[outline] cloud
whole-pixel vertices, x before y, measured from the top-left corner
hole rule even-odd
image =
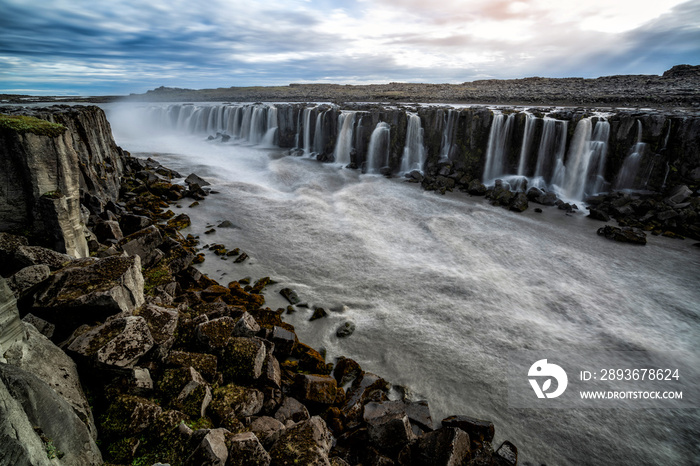
[[[593,0],[575,3],[552,0],[444,0],[439,6],[416,0],[338,2],[334,0],[294,1],[211,0],[206,3],[176,0],[94,2],[83,0],[50,0],[39,8],[22,0],[0,0],[0,89],[33,89],[45,93],[138,93],[161,85],[194,88],[284,84],[292,82],[459,82],[486,77],[505,78],[531,76],[593,76],[623,73],[659,73],[679,62],[700,62],[698,33],[699,7],[694,1],[678,4],[680,0],[641,4],[634,0]]]

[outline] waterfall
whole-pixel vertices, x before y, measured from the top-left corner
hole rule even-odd
[[[304,130],[303,137],[303,143],[304,155],[309,156],[311,153],[312,146],[311,131],[311,123],[312,107],[305,107],[303,111]]]
[[[568,122],[545,117],[543,121],[543,130],[538,149],[538,153],[533,185],[542,188],[557,178],[558,184],[563,183],[564,160],[566,148],[566,138]]]
[[[552,183],[560,187],[564,195],[570,199],[583,199],[584,195],[589,195],[598,191],[604,182],[603,175],[604,164],[610,128],[608,121],[600,120],[593,131],[593,120],[589,118],[582,118],[577,125],[570,146],[562,181],[562,175],[556,176]]]
[[[526,118],[522,144],[520,154],[517,174],[521,177],[526,176],[525,173],[528,155],[534,134],[536,117],[528,112]]]
[[[384,122],[378,122],[370,137],[366,168],[367,173],[377,173],[383,167],[388,165],[390,137],[390,125]]]
[[[356,112],[352,111],[342,111],[338,117],[338,123],[339,133],[336,142],[334,152],[334,162],[346,165],[351,162],[351,153],[353,146],[353,133],[355,117]]]
[[[420,118],[416,113],[409,113],[409,118],[407,123],[406,140],[401,163],[401,171],[405,173],[415,170],[422,171],[425,160],[425,150],[423,142],[423,130]]]
[[[490,131],[487,149],[487,154],[483,176],[483,182],[487,184],[494,181],[498,177],[505,173],[506,155],[512,127],[513,114],[506,116],[501,113],[496,113],[494,117]]]
[[[459,115],[458,110],[449,109],[447,115],[443,132],[440,153],[440,160],[443,161],[449,160],[455,132],[456,121]]]
[[[278,109],[274,105],[270,105],[267,109],[267,114],[266,129],[265,134],[262,141],[263,145],[268,146],[274,146],[276,143],[276,138],[278,130]]]
[[[322,154],[324,150],[324,146],[325,142],[323,134],[323,120],[326,113],[330,110],[326,110],[322,112],[318,112],[316,119],[315,125],[314,136],[313,151],[318,154]]]
[[[267,119],[266,115],[267,111],[266,107],[257,105],[253,108],[248,136],[247,139],[250,144],[259,144],[264,136]]]
[[[625,159],[616,179],[615,185],[615,189],[632,189],[634,186],[635,179],[640,166],[641,160],[647,144],[641,141],[642,137],[642,125],[640,120],[637,120],[637,137],[636,142]]]

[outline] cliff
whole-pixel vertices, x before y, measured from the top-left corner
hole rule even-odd
[[[28,233],[45,245],[74,257],[85,257],[89,254],[81,205],[81,201],[95,213],[102,212],[102,204],[117,200],[120,177],[123,171],[122,153],[113,140],[110,127],[101,109],[94,107],[63,107],[33,110],[8,107],[0,109],[0,122],[0,163],[4,168],[0,185],[0,230]]]

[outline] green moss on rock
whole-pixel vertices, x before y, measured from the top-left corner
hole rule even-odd
[[[65,126],[37,118],[23,115],[10,115],[0,114],[0,131],[7,132],[15,132],[21,134],[29,133],[43,136],[56,137],[64,133],[66,129]]]

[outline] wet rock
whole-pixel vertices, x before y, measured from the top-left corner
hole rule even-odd
[[[527,196],[521,192],[516,194],[511,202],[510,206],[510,210],[518,212],[524,212],[528,207],[528,201]]]
[[[49,278],[51,271],[47,265],[42,264],[33,266],[26,267],[18,271],[7,280],[9,286],[13,291],[17,298],[26,294],[34,286]]]
[[[383,416],[389,414],[405,414],[407,415],[415,433],[420,434],[433,429],[433,422],[427,401],[385,401],[380,403],[376,402],[370,402],[364,405],[363,418],[366,422],[371,419]]]
[[[337,328],[336,332],[336,336],[340,338],[344,338],[349,336],[353,334],[356,328],[355,324],[351,321],[347,321]]]
[[[607,225],[597,230],[597,234],[601,236],[605,236],[606,238],[621,242],[627,242],[635,244],[645,245],[647,241],[645,233],[639,229],[628,227],[616,227]]]
[[[217,225],[218,228],[238,228],[237,226],[230,221],[228,220],[226,220]]]
[[[300,303],[300,299],[295,291],[289,288],[284,288],[279,292],[291,305],[296,305]]]
[[[378,417],[373,417],[367,420],[367,430],[369,437],[371,443],[382,451],[392,454],[396,453],[407,444],[412,441],[414,437],[407,414],[398,413],[391,413]]]
[[[304,405],[294,398],[288,396],[283,399],[282,403],[275,413],[273,418],[286,425],[288,421],[295,423],[301,422],[310,418],[308,410]]]
[[[670,192],[669,196],[664,199],[664,202],[668,205],[673,206],[677,204],[680,204],[688,200],[693,193],[686,185],[678,185]]]
[[[210,186],[210,183],[205,180],[197,175],[193,173],[192,173],[185,178],[185,183],[189,185],[195,184],[201,187],[206,186]]]
[[[191,221],[190,217],[183,213],[168,220],[166,224],[168,227],[179,231],[191,225]]]
[[[540,208],[535,208],[534,211],[536,213],[543,213],[543,210]]]
[[[518,455],[517,451],[517,447],[508,441],[504,441],[501,445],[497,450],[495,454],[498,457],[507,465],[511,465],[513,466],[517,465],[517,459]]]
[[[235,259],[234,263],[241,263],[250,258],[249,257],[245,252],[243,252]]]
[[[464,431],[468,434],[472,441],[491,442],[493,439],[495,432],[494,426],[492,422],[469,417],[458,415],[448,417],[442,420],[443,427],[451,427],[458,428]]]
[[[328,454],[332,445],[332,435],[325,423],[320,417],[316,416],[284,430],[270,450],[270,456],[273,464],[329,465]]]
[[[328,376],[297,374],[294,379],[293,392],[300,401],[306,403],[310,402],[314,403],[330,405],[335,402],[337,394],[337,381],[332,377]]]
[[[295,348],[297,341],[297,337],[295,333],[279,326],[274,326],[272,331],[271,340],[275,343],[276,353],[282,356],[287,356],[292,353]]]
[[[346,384],[351,382],[355,379],[362,376],[363,371],[358,363],[352,359],[343,357],[338,359],[333,370],[333,375],[339,386],[345,386]]]
[[[308,320],[312,321],[327,317],[329,315],[328,314],[324,308],[318,307],[314,310],[314,311],[310,319]]]
[[[153,347],[154,342],[144,318],[136,316],[114,318],[79,336],[67,347],[69,351],[91,360],[96,363],[106,367],[131,368],[135,366],[139,359]]]
[[[487,187],[477,179],[473,179],[468,185],[467,192],[472,195],[482,196],[486,195],[487,191]]]
[[[420,437],[411,450],[411,464],[426,466],[438,464],[442,465],[459,466],[470,457],[470,439],[468,434],[458,428],[444,427],[435,431],[427,433]]]
[[[595,220],[598,220],[606,222],[610,220],[610,216],[604,211],[600,209],[594,208],[590,208],[588,217]]]
[[[256,435],[252,432],[245,432],[228,437],[227,440],[229,447],[228,453],[229,459],[226,466],[268,466],[271,461],[270,455],[266,451]]]
[[[221,371],[225,382],[252,381],[260,377],[267,352],[265,346],[261,340],[254,338],[232,337],[222,353],[221,360]]]

